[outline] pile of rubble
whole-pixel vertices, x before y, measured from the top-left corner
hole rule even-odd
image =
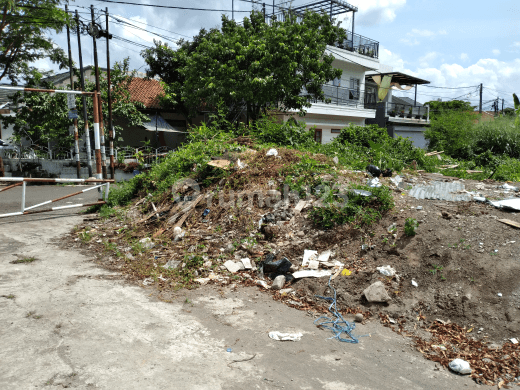
[[[95,227],[90,223],[89,234],[95,238],[87,242],[81,238],[86,226],[78,231],[77,242],[103,249],[104,265],[123,271],[138,282],[163,289],[199,285],[257,285],[295,308],[325,312],[327,305],[315,297],[330,295],[329,280],[337,291],[338,307],[351,313],[364,314],[365,319],[378,312],[383,322],[405,334],[416,334],[417,329],[428,329],[440,317],[456,322],[478,342],[508,340],[520,337],[520,286],[513,275],[520,270],[518,236],[515,226],[520,227],[516,197],[519,187],[513,183],[477,182],[423,172],[406,171],[396,176],[375,178],[370,173],[343,169],[322,154],[310,157],[330,166],[330,172],[317,172],[314,177],[326,182],[334,181],[339,189],[370,197],[372,189],[382,185],[391,188],[396,208],[371,226],[341,225],[329,230],[317,229],[310,215],[311,209],[323,206],[318,192],[299,200],[286,195],[281,187],[289,180],[283,170],[301,160],[302,152],[280,149],[270,154],[262,150],[226,156],[226,163],[211,163],[212,170],[226,170],[226,175],[204,189],[188,185],[181,186],[173,203],[169,194],[155,204],[150,196],[139,199],[121,215]],[[238,201],[222,188],[248,192],[250,202]],[[415,220],[417,235],[405,235],[405,227]],[[480,366],[475,360],[484,356],[474,351],[472,366]],[[108,258],[105,254],[107,245],[112,245],[115,250]],[[515,379],[511,377],[496,378],[507,382]]]

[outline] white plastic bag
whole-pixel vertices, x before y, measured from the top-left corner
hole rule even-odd
[[[377,267],[377,269],[382,275],[392,277],[396,274],[396,270],[390,266],[388,264],[387,266]]]
[[[271,331],[273,332],[269,332],[269,337],[272,339],[280,341],[299,341],[303,335],[302,333],[296,333],[292,334],[288,333],[283,333],[276,331]]]
[[[467,361],[460,359],[456,359],[449,363],[449,367],[452,371],[465,375],[471,374],[472,371],[470,365]]]
[[[273,148],[273,149],[268,150],[268,153],[267,151],[266,156],[278,156],[278,154],[277,150]]]

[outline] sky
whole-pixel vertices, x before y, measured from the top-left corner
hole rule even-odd
[[[513,107],[512,93],[520,94],[520,0],[481,1],[455,0],[349,0],[350,4],[358,7],[355,17],[355,33],[380,42],[380,62],[393,67],[395,71],[400,71],[430,81],[430,87],[418,86],[418,101],[423,102],[440,99],[447,100],[458,98],[470,101],[474,105],[478,104],[479,95],[477,87],[482,83],[484,87],[483,93],[484,109],[490,109],[492,100],[498,98],[505,101],[505,107]],[[78,11],[84,20],[90,19],[90,4],[94,5],[96,19],[105,27],[104,9],[108,7],[109,14],[119,20],[110,19],[110,32],[134,43],[124,42],[117,39],[110,40],[111,61],[119,61],[129,56],[131,68],[143,72],[147,69],[140,53],[144,46],[153,46],[153,39],[166,40],[153,34],[165,35],[172,45],[179,38],[189,39],[202,28],[219,27],[222,13],[231,17],[231,10],[234,6],[236,21],[244,18],[253,7],[260,8],[249,0],[147,0],[127,0],[141,5],[119,4],[105,1],[78,0],[69,2],[69,8]],[[92,37],[82,36],[84,65],[93,64]],[[147,4],[222,10],[225,12],[158,8],[141,6]],[[99,39],[98,46],[100,66],[106,66],[106,44],[104,39]],[[67,48],[66,33],[54,35],[53,40],[63,48]],[[338,17],[344,28],[351,29],[351,13]],[[36,64],[43,69],[57,69],[47,59]],[[72,36],[73,59],[77,62],[77,40]],[[309,3],[311,0],[292,0],[293,7]],[[148,31],[143,31],[123,24],[119,21],[127,21]],[[413,98],[413,91],[394,93]],[[272,12],[272,0],[267,0],[267,14]],[[289,1],[275,0],[277,5],[286,6]]]

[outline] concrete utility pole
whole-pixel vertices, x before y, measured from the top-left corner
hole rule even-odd
[[[481,82],[480,87],[480,93],[479,108],[479,112],[481,115],[482,111],[482,105],[483,89],[483,85]]]
[[[105,10],[106,16],[106,34],[107,56],[107,67],[108,97],[108,111],[109,119],[108,117],[109,137],[109,145],[110,165],[110,169],[111,179],[114,179],[115,175],[114,156],[114,131],[112,113],[111,85],[111,72],[110,55],[109,42],[110,38],[109,29],[109,17],[108,10],[107,6]]]
[[[88,171],[89,177],[92,177],[91,152],[90,137],[88,123],[88,118],[86,102],[86,98],[83,94],[82,99],[83,110],[84,124],[84,130],[86,147],[87,159]],[[84,74],[81,45],[80,33],[81,35],[80,28],[78,11],[76,9],[75,16],[77,29],[78,45],[79,58],[80,70],[80,80],[81,90],[85,91]]]
[[[77,167],[77,178],[80,179],[81,177],[81,170],[79,144],[79,139],[77,118],[73,118],[74,134],[75,156]],[[68,23],[66,27],[68,47],[69,67],[70,78],[71,90],[74,90],[73,72],[72,63],[71,45],[70,36],[70,29]],[[68,14],[68,7],[69,6],[65,5],[65,10]],[[71,96],[75,99],[73,95]]]
[[[98,118],[99,122],[98,123],[100,143],[101,163],[102,171],[102,175],[105,180],[107,177],[106,160],[105,145],[105,141],[103,121],[102,112],[102,104],[100,95],[98,95],[98,111],[99,109]],[[94,32],[95,22],[94,10],[94,6],[91,4],[91,11],[92,29],[94,60],[96,84],[96,92],[99,94],[100,92],[100,86],[99,71],[97,51],[97,38]]]
[[[504,112],[504,100],[506,99],[502,99],[502,115]]]

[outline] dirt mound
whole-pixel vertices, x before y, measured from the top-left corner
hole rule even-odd
[[[483,368],[474,375],[484,383],[512,381],[520,372],[512,370],[513,361],[518,358],[510,341],[506,343],[508,359],[483,352],[482,345],[490,341],[498,344],[520,336],[520,238],[517,229],[498,221],[504,217],[520,223],[520,217],[478,202],[453,202],[412,198],[406,193],[414,185],[441,180],[454,181],[429,174],[405,173],[399,187],[387,177],[380,181],[391,188],[395,207],[389,212],[383,212],[370,224],[360,224],[358,220],[326,230],[317,226],[311,215],[313,210],[324,206],[317,191],[303,199],[297,197],[303,185],[335,184],[337,188],[357,188],[367,180],[367,174],[340,169],[326,156],[308,154],[292,150],[278,149],[278,156],[266,156],[266,150],[249,149],[245,152],[231,152],[213,159],[229,161],[223,168],[209,166],[200,180],[200,193],[189,185],[180,186],[176,195],[165,194],[154,204],[150,198],[137,200],[133,206],[117,211],[112,218],[102,223],[88,223],[75,233],[76,240],[101,251],[100,264],[120,270],[142,284],[154,285],[161,291],[210,283],[258,285],[263,289],[271,284],[269,277],[263,280],[257,268],[269,253],[277,259],[287,258],[293,265],[291,274],[302,267],[304,250],[330,251],[330,259],[318,265],[334,277],[331,283],[336,290],[340,312],[364,312],[366,317],[379,315],[384,323],[407,335],[421,336],[417,342],[427,356],[446,365],[447,357],[457,354],[457,337],[464,335],[467,349],[472,352],[472,365]],[[325,311],[329,303],[316,297],[333,295],[328,286],[329,277],[292,279],[287,275],[286,289],[272,294],[295,308]],[[363,294],[364,289],[378,281],[383,282],[390,297],[388,303],[368,303]],[[466,189],[488,190],[487,196],[506,197],[493,181],[482,182],[463,181]],[[436,323],[445,326],[450,337],[443,339],[451,354],[431,346],[440,341]],[[419,222],[415,237],[404,233],[411,219]],[[376,269],[382,266],[391,266],[396,272],[396,276],[385,276]],[[501,371],[491,370],[482,359],[487,359],[505,368]],[[246,268],[242,258],[251,259],[252,269]],[[284,185],[289,186],[293,196],[285,196]],[[230,272],[229,264],[239,270]]]

